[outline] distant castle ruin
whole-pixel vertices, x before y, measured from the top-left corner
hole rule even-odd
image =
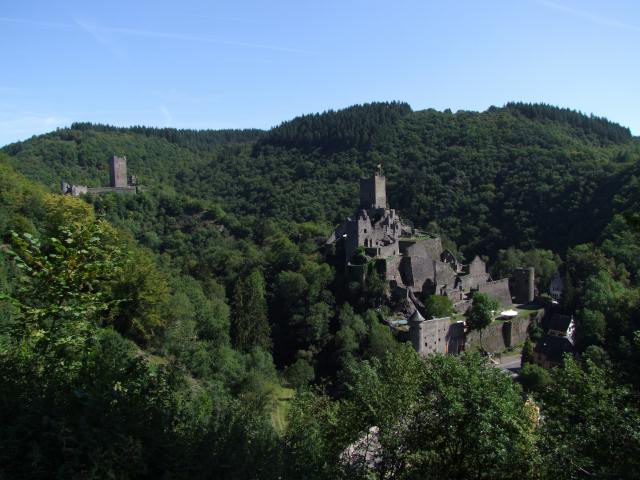
[[[457,352],[463,349],[466,340],[464,322],[456,322],[449,317],[440,319],[425,319],[427,313],[419,298],[428,295],[441,295],[449,298],[456,313],[462,314],[470,307],[474,292],[485,293],[497,300],[501,307],[509,307],[514,303],[528,303],[534,299],[534,272],[532,268],[518,269],[511,283],[515,292],[515,299],[512,295],[509,278],[493,280],[487,270],[486,264],[478,255],[468,264],[462,264],[451,251],[444,249],[440,237],[427,234],[404,224],[395,210],[387,208],[386,181],[379,166],[377,172],[370,178],[360,180],[360,204],[358,210],[334,231],[325,244],[343,261],[346,274],[350,277],[364,279],[367,273],[367,266],[373,262],[375,268],[388,282],[390,293],[395,299],[406,300],[407,310],[405,323],[409,325],[412,343],[422,355],[434,351]]]
[[[137,193],[140,187],[138,184],[137,177],[134,175],[127,177],[127,160],[125,156],[120,157],[114,155],[110,160],[109,164],[110,186],[106,187],[89,187],[85,185],[72,185],[65,181],[61,181],[61,189],[63,194],[69,194],[73,196],[78,196],[89,193],[95,194],[114,193]]]

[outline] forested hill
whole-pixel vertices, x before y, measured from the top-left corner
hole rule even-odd
[[[295,118],[269,131],[197,131],[79,124],[5,147],[0,155],[0,479],[35,478],[224,479],[451,478],[543,479],[634,478],[640,454],[640,142],[626,129],[602,119],[543,105],[511,104],[484,112],[414,111],[404,103],[379,103]],[[564,366],[547,371],[531,363],[531,342],[525,344],[519,385],[475,352],[422,359],[383,323],[400,306],[387,299],[388,283],[371,268],[365,278],[351,282],[321,254],[320,247],[333,226],[358,204],[358,180],[383,163],[391,204],[416,225],[445,233],[467,254],[495,255],[491,273],[501,278],[521,266],[534,266],[541,293],[558,272],[566,285],[558,309],[575,317],[577,358],[565,357]],[[147,187],[137,195],[60,196],[59,180],[91,185],[107,185],[109,156],[127,155],[129,170]],[[381,453],[374,472],[358,453],[371,437]],[[450,315],[450,306],[426,297],[432,316]],[[532,328],[530,338],[539,340],[543,330]]]
[[[484,112],[412,111],[408,104],[395,102],[360,105],[342,110],[298,117],[266,132],[255,130],[233,131],[198,131],[138,127],[119,128],[83,123],[5,147],[16,170],[57,190],[60,179],[92,185],[106,184],[108,178],[107,159],[115,153],[128,156],[129,171],[136,174],[148,188],[221,205],[232,216],[246,220],[269,217],[295,222],[312,221],[334,226],[357,205],[357,179],[368,174],[381,162],[388,180],[390,204],[418,226],[440,230],[454,240],[464,252],[494,255],[498,249],[513,245],[525,248],[540,246],[562,252],[571,245],[593,240],[616,212],[630,209],[638,195],[636,183],[640,143],[627,129],[604,119],[546,105],[511,103],[501,108],[493,107]]]

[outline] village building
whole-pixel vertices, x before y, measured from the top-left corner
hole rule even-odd
[[[564,291],[564,283],[559,273],[556,274],[552,279],[549,286],[549,293],[552,299],[559,303],[561,298]]]
[[[575,354],[575,323],[573,316],[557,314],[554,314],[551,318],[548,325],[547,332],[537,343],[534,349],[534,362],[545,368],[549,368],[561,365],[565,354]]]

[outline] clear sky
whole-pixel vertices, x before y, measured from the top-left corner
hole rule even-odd
[[[514,100],[550,103],[600,115],[630,127],[635,135],[640,134],[640,0],[400,0],[176,1],[154,0],[66,1],[0,0],[0,145],[81,121],[126,125],[171,126],[181,128],[268,128],[295,116],[369,101],[402,100],[417,108],[482,110]]]

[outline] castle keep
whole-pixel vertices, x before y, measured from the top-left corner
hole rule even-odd
[[[73,196],[77,196],[89,193],[95,194],[112,193],[137,193],[139,189],[136,176],[127,177],[127,161],[126,157],[119,157],[114,155],[110,160],[109,165],[110,183],[110,187],[89,187],[85,185],[74,185],[70,184],[65,181],[61,181],[61,189],[63,194],[69,194]]]
[[[115,188],[123,188],[128,186],[127,179],[127,174],[126,157],[113,156],[110,161],[110,187]]]

